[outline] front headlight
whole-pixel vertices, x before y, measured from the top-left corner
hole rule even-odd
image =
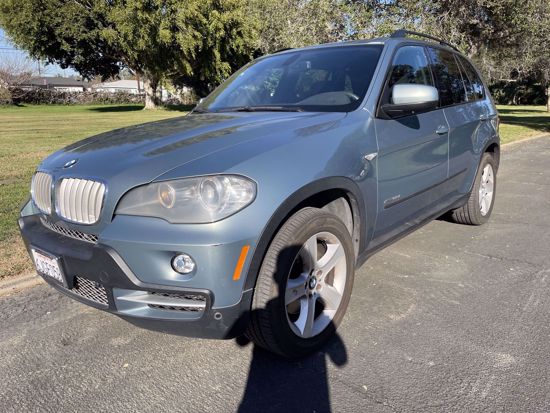
[[[253,201],[256,195],[256,184],[251,179],[235,175],[214,175],[153,183],[133,189],[124,195],[119,204],[115,213],[119,215],[130,215],[158,217],[172,223],[210,223],[221,220],[243,209]]]

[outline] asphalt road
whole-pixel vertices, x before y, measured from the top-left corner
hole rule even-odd
[[[544,138],[505,148],[498,178],[497,200],[491,221],[483,227],[468,227],[437,220],[373,257],[358,271],[350,308],[336,339],[323,351],[300,362],[280,361],[246,343],[181,338],[137,329],[116,317],[76,303],[43,285],[0,299],[0,411],[151,411],[216,412],[250,411],[353,412],[419,411],[448,412],[498,411],[533,412],[550,410],[550,139]]]

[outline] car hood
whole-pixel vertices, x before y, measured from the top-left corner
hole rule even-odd
[[[248,113],[231,113],[192,114],[168,120],[154,122],[120,129],[101,134],[75,143],[51,155],[42,162],[38,169],[51,173],[56,181],[64,177],[77,177],[103,181],[108,187],[107,208],[113,208],[120,197],[130,188],[150,182],[176,168],[200,158],[218,153],[223,157],[223,150],[236,145],[242,145],[253,140],[269,140],[269,148],[284,143],[296,136],[313,135],[318,128],[323,128],[345,117],[346,113],[280,112],[266,112]],[[264,145],[254,145],[259,153]]]
[[[116,177],[139,177],[139,182],[149,182],[165,172],[201,157],[208,155],[228,147],[245,143],[253,139],[268,138],[276,139],[277,134],[296,131],[296,129],[310,128],[316,124],[335,121],[343,117],[345,113],[275,113],[271,113],[192,114],[172,119],[148,123],[115,130],[91,137],[75,143],[53,154],[44,160],[39,169],[52,172],[56,175],[89,177],[109,181]],[[67,163],[75,161],[74,166],[64,167]]]

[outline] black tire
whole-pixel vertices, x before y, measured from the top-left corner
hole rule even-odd
[[[343,222],[334,215],[320,209],[312,208],[304,208],[293,215],[286,221],[275,236],[267,251],[260,269],[253,298],[250,321],[246,336],[258,345],[272,352],[287,358],[299,358],[311,353],[325,344],[335,332],[345,313],[350,299],[355,269],[355,256],[351,237]],[[304,243],[313,236],[321,232],[328,232],[336,237],[342,246],[345,254],[346,270],[345,285],[340,303],[331,323],[320,333],[308,338],[301,337],[293,332],[288,319],[285,301],[285,291],[289,275]]]
[[[471,225],[481,225],[488,221],[494,205],[497,186],[497,166],[494,157],[489,153],[485,153],[483,155],[477,171],[473,187],[468,200],[462,207],[456,209],[451,212],[451,219],[457,223]],[[480,197],[479,192],[481,184],[483,170],[488,164],[492,167],[494,184],[493,187],[493,194],[490,206],[485,214],[482,214],[479,203]]]

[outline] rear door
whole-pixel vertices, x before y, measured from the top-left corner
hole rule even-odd
[[[468,191],[467,184],[475,166],[471,161],[474,157],[473,152],[473,142],[476,138],[480,125],[486,117],[485,109],[477,97],[477,93],[462,68],[457,54],[448,50],[432,47],[428,47],[428,53],[430,58],[432,70],[440,93],[440,102],[449,126],[449,189],[455,198]]]
[[[397,119],[386,119],[379,115],[374,119],[378,144],[378,211],[373,242],[374,245],[381,243],[401,232],[408,226],[428,215],[440,198],[439,185],[446,180],[448,171],[448,126],[442,110],[438,109],[429,112],[405,116]],[[435,86],[429,67],[429,62],[423,46],[406,45],[400,47],[394,55],[391,68],[378,105],[388,103],[391,98],[392,87],[397,84],[409,83]]]
[[[476,152],[479,152],[479,147],[492,138],[495,133],[494,127],[491,124],[490,120],[495,117],[495,113],[491,110],[490,101],[487,97],[483,83],[480,76],[471,63],[465,58],[459,55],[455,55],[460,64],[462,71],[468,101],[467,105],[471,107],[470,111],[472,118],[472,122],[475,126],[469,140],[464,145],[465,153],[454,149],[450,154],[450,170],[459,171],[465,168],[468,170],[466,181],[457,189],[461,193],[465,193],[469,191],[472,182],[478,166],[479,160],[479,153],[476,157]]]

